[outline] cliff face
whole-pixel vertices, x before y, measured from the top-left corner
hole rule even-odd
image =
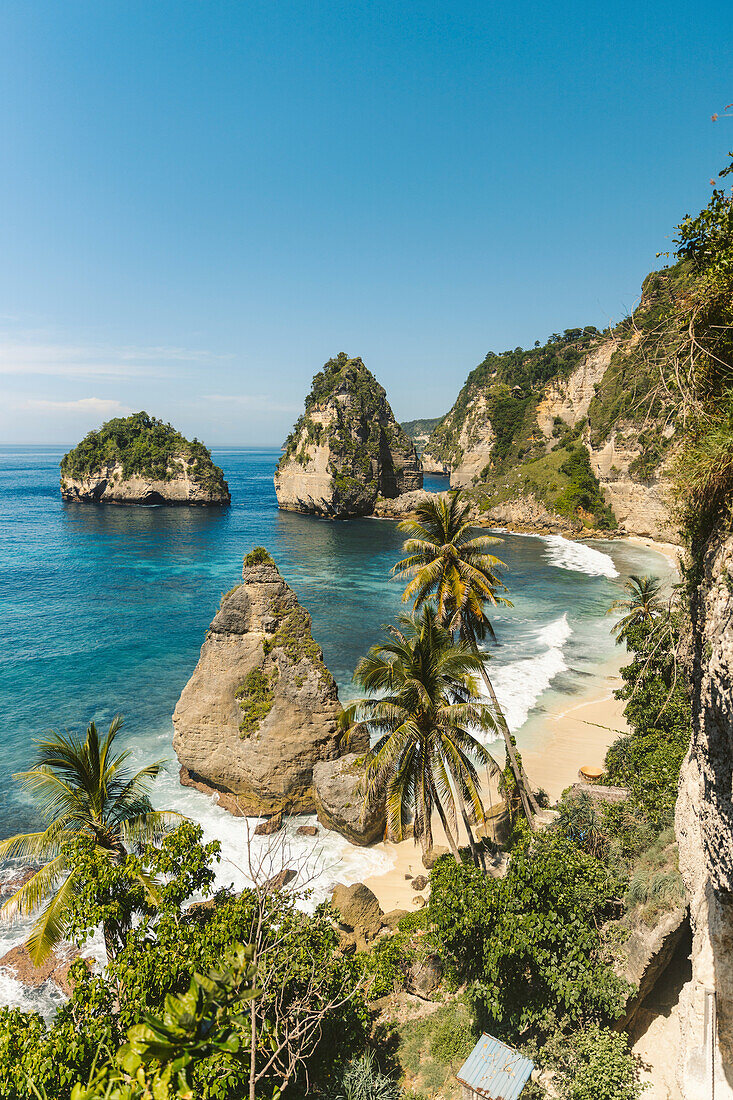
[[[245,558],[241,584],[225,596],[209,628],[196,669],[182,693],[173,716],[175,731],[173,745],[180,761],[194,779],[237,796],[242,812],[252,815],[314,810],[312,783],[314,763],[339,756],[337,722],[340,711],[336,686],[322,659],[321,651],[311,636],[309,615],[301,606],[268,555],[257,551]]]
[[[101,429],[89,433],[61,462],[61,494],[64,500],[86,503],[207,505],[225,505],[230,503],[230,494],[221,469],[213,463],[208,449],[197,440],[189,441],[169,425],[142,412],[126,418],[119,418],[105,423]]]
[[[613,513],[619,531],[677,541],[677,532],[669,514],[667,471],[677,445],[678,425],[655,363],[677,300],[686,293],[687,278],[681,266],[650,275],[645,281],[640,303],[632,317],[604,335],[593,328],[573,329],[552,337],[546,345],[488,356],[469,376],[453,407],[433,431],[423,454],[424,468],[449,467],[452,487],[472,488],[485,499],[486,509],[518,505],[530,495],[562,524],[593,526],[580,494],[573,492],[572,478],[562,466],[572,451],[583,450],[602,500]]]
[[[691,899],[690,914],[693,933],[692,980],[684,989],[681,1004],[681,1041],[679,1079],[686,1100],[713,1096],[712,1081],[716,1100],[733,1097],[733,799],[731,780],[733,772],[733,534],[727,529],[716,531],[709,539],[702,560],[702,580],[691,598],[692,646],[693,730],[690,749],[682,769],[676,813],[680,866]]]
[[[279,506],[284,509],[338,518],[371,514],[378,496],[390,498],[422,487],[422,469],[413,443],[395,420],[383,389],[359,359],[350,359],[341,352],[315,376],[305,409],[288,439],[274,478]]]
[[[93,473],[81,477],[63,476],[61,480],[61,492],[63,500],[87,503],[198,505],[205,506],[230,504],[229,490],[201,484],[192,471],[194,461],[184,454],[172,455],[164,478],[150,478],[140,474],[125,476],[122,464],[118,462],[103,466]]]
[[[342,755],[337,723],[341,711],[336,685],[311,634],[310,618],[266,551],[260,548],[245,557],[241,584],[225,595],[207,633],[196,669],[181,694],[173,716],[173,745],[182,766],[182,781],[203,790],[222,792],[221,805],[232,812],[250,816],[318,811],[323,825],[345,834],[352,843],[370,843],[383,827],[383,810],[361,819],[362,800],[355,790],[361,775],[354,763],[335,785],[332,771]],[[318,764],[324,764],[320,797],[315,775]],[[351,749],[364,750],[367,744],[356,744]]]

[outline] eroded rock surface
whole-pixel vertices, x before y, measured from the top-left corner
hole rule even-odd
[[[726,526],[711,535],[702,560],[702,580],[692,597],[693,654],[692,658],[693,724],[691,747],[682,768],[675,823],[680,855],[680,868],[690,896],[690,916],[693,934],[692,978],[683,991],[681,1002],[681,1045],[679,1081],[686,1100],[711,1096],[711,1073],[716,1100],[733,1097],[733,797],[731,787],[733,768],[733,536]],[[710,1041],[717,1029],[717,1045]]]
[[[225,595],[207,633],[196,668],[175,708],[173,747],[193,782],[234,797],[241,813],[251,816],[268,816],[283,811],[290,813],[314,811],[313,770],[318,761],[334,760],[340,752],[337,724],[340,711],[336,685],[311,634],[310,617],[265,551],[256,551],[246,557],[241,584]]]
[[[350,359],[342,352],[315,376],[305,409],[288,439],[274,479],[279,506],[284,509],[336,518],[371,515],[378,496],[392,498],[422,487],[422,468],[414,444],[395,420],[384,390],[360,359]]]
[[[359,753],[353,752],[336,759],[318,762],[314,768],[314,799],[319,821],[326,828],[338,832],[355,845],[368,845],[383,839],[386,827],[384,804],[371,808],[365,808],[363,795],[359,793],[358,787],[362,772],[358,765]]]

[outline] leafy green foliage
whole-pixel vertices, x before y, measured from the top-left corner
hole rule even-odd
[[[622,671],[624,686],[615,694],[626,702],[625,715],[631,733],[618,739],[609,749],[606,758],[606,773],[611,783],[628,787],[650,821],[659,829],[671,820],[676,799],[679,772],[690,738],[690,705],[683,673],[676,656],[679,627],[673,619],[639,623],[627,630],[627,645],[633,655],[631,662]]]
[[[400,1100],[401,1090],[399,1083],[379,1070],[373,1052],[370,1049],[348,1063],[343,1072],[339,1087],[332,1095],[332,1100]]]
[[[540,1065],[553,1071],[553,1081],[559,1100],[638,1100],[642,1095],[642,1085],[639,1078],[639,1059],[630,1053],[628,1035],[591,1023],[587,1028],[577,1032],[567,1040],[563,1037],[551,1039],[539,1055]]]
[[[555,500],[554,508],[561,515],[575,516],[583,512],[591,514],[598,529],[611,529],[617,526],[612,509],[605,503],[598,480],[591,466],[589,452],[585,446],[579,444],[572,447],[559,470],[568,478],[568,485]]]
[[[185,907],[193,894],[208,895],[213,878],[210,863],[218,855],[218,843],[201,846],[201,828],[185,822],[154,850],[145,850],[141,858],[159,883],[160,898],[154,910],[139,893],[137,918],[126,931],[123,944],[102,976],[90,973],[82,961],[74,964],[75,987],[71,998],[48,1026],[36,1015],[13,1010],[0,1010],[0,1100],[17,1100],[28,1095],[28,1080],[49,1100],[69,1100],[74,1082],[94,1081],[94,1060],[105,1056],[112,1062],[133,1028],[129,1053],[147,1066],[149,1057],[165,1054],[173,1076],[184,1069],[195,1100],[235,1100],[248,1094],[248,1063],[244,1055],[249,1026],[225,991],[243,990],[242,980],[230,983],[232,966],[246,978],[248,957],[228,955],[232,944],[254,941],[259,927],[261,989],[257,1057],[260,1069],[272,1048],[276,1010],[302,1012],[314,971],[319,977],[318,997],[337,993],[335,1010],[326,1017],[308,1062],[312,1081],[346,1061],[364,1040],[368,1013],[360,989],[361,963],[341,956],[335,931],[324,906],[309,915],[296,909],[294,896],[286,891],[258,897],[251,889],[236,895],[224,890],[208,900]],[[126,882],[136,883],[127,866],[116,867],[116,883],[97,871],[91,862],[83,870],[73,937],[80,943],[90,935],[99,920],[110,915]],[[274,1069],[262,1079],[263,1089],[278,1085]],[[99,1091],[77,1092],[79,1100],[105,1095]],[[137,1100],[138,1092],[120,1094],[120,1100]],[[186,1049],[195,1055],[188,1067]],[[153,1080],[143,1066],[148,1085]],[[134,906],[127,900],[124,914]]]
[[[461,458],[459,438],[470,415],[470,407],[479,394],[493,395],[490,417],[495,433],[501,438],[495,455],[501,460],[506,457],[528,410],[534,410],[535,398],[550,379],[568,375],[587,351],[597,343],[601,335],[594,326],[569,329],[562,334],[555,334],[542,346],[538,342],[530,349],[518,348],[498,354],[489,352],[483,362],[470,373],[453,407],[433,431],[426,448],[436,458],[448,464],[456,464]]]
[[[473,867],[440,859],[431,873],[429,913],[437,947],[456,983],[467,982],[480,1025],[512,1041],[526,1032],[541,1034],[554,1013],[575,1024],[614,1019],[630,988],[613,973],[598,927],[614,894],[614,882],[600,862],[578,848],[560,833],[554,830],[541,834],[514,851],[505,879],[488,879]]]
[[[222,470],[212,462],[210,452],[199,440],[188,441],[169,424],[150,416],[145,411],[123,418],[116,418],[104,423],[100,429],[91,432],[73,449],[64,456],[61,462],[62,475],[79,478],[94,474],[107,465],[121,464],[125,480],[137,474],[157,480],[167,481],[181,473],[185,467],[193,481],[212,492],[228,493]]]
[[[395,496],[397,492],[396,471],[389,465],[394,451],[407,457],[415,454],[412,440],[395,421],[384,390],[359,358],[352,359],[342,352],[325,364],[323,370],[314,376],[311,390],[306,399],[304,412],[287,438],[279,468],[292,459],[306,466],[309,461],[309,447],[327,443],[330,450],[328,470],[333,479],[333,485],[342,498],[342,503],[351,502],[355,507],[368,498],[376,499],[377,487],[376,471],[381,466],[383,492],[388,496]],[[328,406],[328,421],[325,425],[318,419],[324,406]]]
[[[244,556],[243,563],[244,568],[250,568],[259,564],[273,565],[275,564],[267,549],[261,546],[256,546]]]
[[[695,291],[680,305],[677,316],[679,333],[677,360],[685,363],[685,369],[674,374],[686,420],[685,443],[674,469],[678,502],[684,523],[696,556],[718,517],[728,513],[733,485],[733,192],[716,186],[706,207],[696,217],[686,216],[677,228],[676,255],[695,272]],[[733,173],[733,156],[731,152],[729,162],[718,175],[723,178]]]
[[[259,728],[260,723],[270,712],[274,699],[274,680],[277,676],[277,670],[273,671],[272,678],[260,669],[252,669],[246,676],[244,681],[236,691],[234,696],[238,699],[242,715],[239,728],[243,736],[249,736]]]

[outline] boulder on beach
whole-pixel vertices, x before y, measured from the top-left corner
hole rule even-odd
[[[359,753],[350,753],[336,759],[318,762],[314,767],[314,799],[319,821],[327,829],[338,832],[355,845],[365,846],[383,839],[386,827],[386,816],[383,802],[370,808],[365,807],[363,795],[359,792],[359,783],[363,773],[359,763]]]

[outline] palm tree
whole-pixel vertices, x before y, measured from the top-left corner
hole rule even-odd
[[[513,606],[499,591],[505,588],[497,572],[504,564],[489,551],[502,540],[483,534],[474,536],[469,519],[470,505],[463,500],[460,491],[453,491],[445,497],[426,497],[416,508],[417,517],[400,522],[399,528],[410,536],[402,547],[407,556],[395,565],[392,573],[411,578],[403,594],[403,603],[413,599],[416,610],[431,598],[436,600],[439,622],[458,635],[479,659],[479,642],[496,636],[486,610],[490,606]],[[480,673],[490,697],[498,726],[504,738],[506,749],[528,823],[533,829],[533,815],[539,808],[514,746],[507,722],[487,672],[485,658],[480,660]]]
[[[426,852],[432,845],[432,812],[438,813],[455,859],[460,862],[457,840],[457,813],[462,816],[475,862],[481,861],[468,815],[481,822],[485,816],[479,788],[477,764],[500,771],[485,747],[476,740],[471,729],[495,729],[495,721],[488,706],[477,700],[475,676],[481,662],[462,641],[456,642],[450,632],[439,625],[433,605],[426,605],[420,617],[400,616],[399,627],[388,627],[388,641],[372,647],[357,665],[353,680],[372,696],[352,702],[343,713],[342,724],[351,736],[366,732],[379,734],[376,744],[365,754],[363,789],[367,806],[386,801],[388,837],[402,841],[408,817],[414,819],[414,838]]]
[[[90,839],[99,854],[117,863],[124,862],[129,848],[157,841],[182,816],[171,811],[154,811],[148,797],[149,788],[162,767],[160,762],[153,763],[133,774],[125,767],[130,751],[113,753],[113,744],[122,725],[122,716],[115,717],[101,741],[94,721],[89,724],[84,741],[77,735],[54,732],[38,742],[34,768],[15,776],[36,802],[47,825],[44,831],[16,835],[0,843],[0,859],[21,858],[44,864],[3,906],[0,915],[7,919],[30,914],[43,907],[26,944],[34,965],[40,965],[64,933],[70,903],[74,895],[76,876],[71,845],[80,838]],[[105,941],[109,958],[115,952],[110,928],[105,928]],[[143,876],[146,891],[153,901],[156,889],[148,876]]]
[[[619,643],[625,641],[631,628],[642,623],[651,623],[665,608],[660,596],[662,584],[658,577],[631,575],[624,586],[629,596],[614,601],[608,612],[621,611],[625,612],[612,629]]]

